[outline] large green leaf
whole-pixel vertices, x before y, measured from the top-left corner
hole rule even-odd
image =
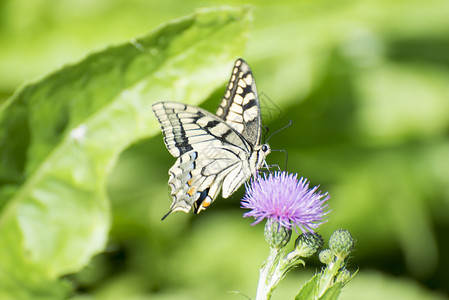
[[[245,8],[220,8],[200,11],[192,15],[164,25],[145,36],[88,56],[83,61],[64,68],[36,82],[24,86],[0,108],[0,201],[2,208],[0,219],[0,299],[48,299],[64,297],[70,290],[68,284],[59,280],[59,276],[78,271],[89,262],[92,256],[104,248],[110,224],[109,208],[105,190],[106,177],[122,150],[135,141],[149,136],[158,131],[158,125],[151,111],[151,103],[162,100],[175,100],[191,103],[200,102],[224,82],[235,58],[240,55],[246,40],[249,11]]]

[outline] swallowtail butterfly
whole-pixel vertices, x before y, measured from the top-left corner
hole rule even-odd
[[[237,190],[251,175],[255,175],[264,162],[266,157],[271,151],[268,144],[261,144],[261,116],[259,100],[253,75],[247,63],[239,58],[235,63],[225,94],[217,110],[215,115],[201,108],[174,102],[160,102],[153,104],[152,108],[161,125],[165,144],[170,153],[178,159],[169,171],[169,184],[173,200],[170,210],[163,218],[175,211],[183,211],[187,213],[193,207],[194,213],[199,213],[211,204],[222,189],[222,197],[227,198]]]

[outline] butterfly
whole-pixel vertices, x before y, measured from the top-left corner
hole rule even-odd
[[[170,210],[162,219],[176,211],[183,211],[187,213],[193,208],[195,215],[206,209],[216,198],[221,190],[223,198],[227,198],[237,190],[243,183],[256,174],[258,170],[265,162],[265,158],[271,151],[268,144],[261,144],[262,125],[260,106],[254,78],[249,66],[243,59],[236,59],[231,76],[224,96],[217,110],[215,115],[201,108],[176,102],[158,102],[153,104],[152,108],[161,126],[166,147],[173,156],[177,158],[175,163],[169,170],[169,184],[173,200]]]

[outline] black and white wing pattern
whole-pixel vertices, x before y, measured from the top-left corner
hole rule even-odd
[[[165,144],[170,153],[178,159],[169,171],[169,184],[173,201],[170,210],[164,217],[175,211],[183,211],[187,213],[193,207],[194,213],[198,213],[210,205],[218,195],[221,189],[223,198],[227,198],[239,188],[251,175],[255,175],[257,171],[265,161],[265,157],[271,152],[267,144],[260,145],[261,133],[261,125],[260,108],[255,87],[254,80],[249,67],[242,59],[238,59],[235,64],[231,78],[225,95],[219,107],[216,115],[197,107],[175,102],[158,102],[153,105],[153,110],[161,125]]]
[[[253,145],[259,145],[261,138],[261,117],[260,106],[254,78],[249,66],[243,59],[237,59],[234,65],[233,71],[224,96],[215,114],[234,128],[245,140]]]

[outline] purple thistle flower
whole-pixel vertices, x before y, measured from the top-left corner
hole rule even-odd
[[[298,182],[297,174],[289,174],[286,172],[276,172],[268,175],[261,176],[257,176],[251,180],[249,184],[246,184],[246,192],[244,197],[241,202],[242,208],[251,209],[251,211],[245,213],[243,217],[253,217],[257,220],[251,225],[259,224],[265,217],[269,223],[276,222],[282,226],[289,229],[298,226],[303,233],[312,232],[320,225],[325,222],[323,218],[330,211],[325,211],[328,205],[325,202],[331,197],[326,193],[317,192],[318,186],[309,189],[309,183],[306,178],[301,177]]]

